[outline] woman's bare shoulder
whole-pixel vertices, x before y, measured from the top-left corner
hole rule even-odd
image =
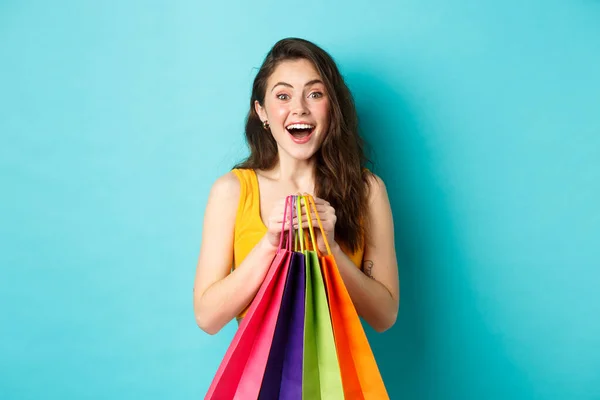
[[[220,176],[214,181],[210,190],[209,201],[215,202],[218,204],[224,205],[229,203],[233,203],[237,204],[240,194],[240,189],[241,187],[240,182],[234,171],[230,171]]]
[[[367,171],[367,181],[369,192],[369,198],[370,202],[384,195],[387,197],[387,191],[385,183],[381,177],[371,171]]]

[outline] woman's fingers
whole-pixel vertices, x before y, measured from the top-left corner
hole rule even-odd
[[[270,216],[265,221],[273,243],[278,242],[281,238],[280,234],[288,236],[289,229],[299,229],[301,227],[306,230],[312,226],[314,234],[319,236],[322,234],[332,238],[337,218],[335,214],[335,210],[327,201],[315,197],[314,205],[309,203],[301,202],[301,207],[297,209],[295,200],[291,204],[287,203],[288,207],[286,209],[286,198],[280,199],[272,209]],[[321,231],[320,225],[324,229]],[[317,220],[317,213],[319,217]]]
[[[322,205],[324,205],[329,206],[330,204],[329,202],[323,199],[317,197],[313,197],[314,201],[314,202],[317,206]]]
[[[330,221],[325,220],[321,220],[321,224],[326,231],[333,230],[334,226]],[[313,228],[313,229],[318,230],[320,229],[319,225],[319,221],[315,218],[311,219],[311,224]],[[303,220],[302,223],[302,227],[305,228],[309,228],[308,220]],[[294,228],[298,228],[300,226],[298,222],[294,220],[294,224],[293,226]]]
[[[335,210],[330,206],[324,205],[320,205],[322,206],[317,206],[316,210],[320,217],[324,215],[329,214],[335,213]],[[303,216],[308,214],[314,216],[315,214],[314,208],[312,208],[307,211],[306,209],[302,209],[301,215]]]
[[[326,224],[332,221],[334,225],[337,220],[337,217],[333,214],[329,214],[325,213],[323,214],[319,214],[319,218],[317,220],[317,218],[314,214],[309,216],[302,216],[301,220],[303,225],[306,227],[308,223],[308,222],[309,217],[314,226],[318,226],[318,220],[320,220],[322,224]],[[298,223],[298,219],[294,219],[294,223],[296,224]]]
[[[325,224],[335,219],[335,217],[327,217],[319,216],[319,218],[322,224]],[[305,227],[309,226],[308,225],[308,217],[305,216],[301,218],[302,225]],[[313,225],[314,226],[318,226],[318,220],[315,216],[311,216],[310,220]],[[294,226],[298,225],[299,221],[296,217],[293,221]]]

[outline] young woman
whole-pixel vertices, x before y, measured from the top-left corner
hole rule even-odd
[[[323,226],[341,275],[359,315],[378,332],[385,331],[395,323],[399,305],[399,286],[392,214],[385,186],[381,179],[366,169],[362,141],[358,132],[356,111],[351,94],[331,56],[318,46],[306,40],[290,38],[277,42],[266,57],[254,81],[246,127],[246,137],[250,150],[250,156],[230,172],[217,179],[210,192],[205,213],[202,241],[194,286],[194,308],[197,324],[209,334],[215,334],[235,317],[242,318],[264,279],[278,246],[282,227],[285,197],[292,194],[308,193],[313,195]],[[315,232],[320,250],[325,251],[324,242],[318,228]]]

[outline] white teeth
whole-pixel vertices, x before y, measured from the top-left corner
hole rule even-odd
[[[305,124],[292,124],[286,127],[288,129],[313,129],[314,127],[313,125]]]

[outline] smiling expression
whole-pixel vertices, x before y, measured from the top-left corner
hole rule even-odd
[[[282,61],[268,79],[263,107],[256,101],[255,108],[262,121],[268,120],[270,131],[278,145],[279,151],[284,151],[294,158],[300,160],[309,160],[320,147],[329,127],[329,101],[324,82],[312,63],[305,59]]]

